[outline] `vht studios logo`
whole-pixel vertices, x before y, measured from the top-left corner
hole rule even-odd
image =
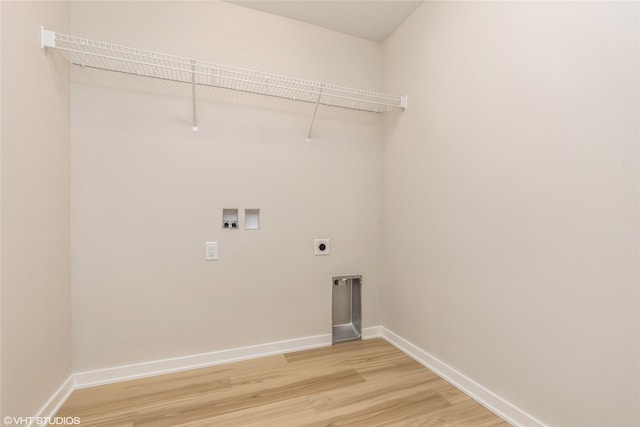
[[[19,417],[5,416],[3,418],[3,422],[6,426],[35,425],[40,426],[40,425],[44,426],[49,425],[49,426],[62,425],[79,425],[81,421],[79,417]]]

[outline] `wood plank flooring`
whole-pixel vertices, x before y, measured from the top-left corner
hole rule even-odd
[[[76,390],[57,414],[62,417],[80,417],[82,426],[126,427],[163,426],[197,427],[254,426],[295,427],[304,426],[439,426],[508,427],[507,423],[382,339],[374,339],[340,344],[335,346],[274,356],[96,387]]]

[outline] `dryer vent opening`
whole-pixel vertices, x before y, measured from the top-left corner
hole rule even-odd
[[[332,277],[332,343],[334,344],[361,339],[362,332],[361,307],[361,295],[362,275],[346,275]]]

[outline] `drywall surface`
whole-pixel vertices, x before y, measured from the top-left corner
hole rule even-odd
[[[64,32],[69,30],[69,2],[19,2],[3,1],[0,5],[2,11],[1,32],[2,79],[1,164],[1,240],[2,252],[0,260],[1,282],[1,416],[20,417],[35,416],[47,401],[71,374],[71,301],[69,217],[70,205],[69,67],[65,62],[49,56],[40,49],[40,25],[52,25]]]
[[[198,133],[192,131],[191,86],[73,67],[72,72],[72,253],[74,368],[77,372],[331,333],[331,276],[343,274],[363,274],[363,326],[379,325],[377,289],[380,279],[382,137],[379,117],[373,114],[320,107],[310,145],[305,142],[314,105],[207,88],[197,88]],[[382,89],[382,50],[379,44],[223,2],[76,2],[72,4],[72,33],[78,36],[217,63],[374,90]],[[240,209],[240,230],[222,230],[222,209]],[[244,230],[243,215],[245,209],[260,209],[260,230]],[[317,238],[331,238],[331,255],[314,256],[313,240]],[[218,241],[218,261],[204,261],[205,241]]]
[[[637,2],[426,2],[383,45],[386,91],[409,94],[409,109],[394,127],[390,121],[386,128],[384,167],[384,241],[385,279],[381,295],[384,305],[383,325],[545,423],[556,426],[638,426],[639,264],[638,241],[639,39]]]

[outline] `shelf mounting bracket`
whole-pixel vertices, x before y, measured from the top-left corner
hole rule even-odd
[[[46,30],[44,26],[42,24],[41,27],[41,47],[44,51],[47,48],[55,48],[56,46],[56,34],[55,32],[50,30]]]
[[[406,95],[400,97],[400,106],[403,112],[404,111],[408,108],[408,96]]]

